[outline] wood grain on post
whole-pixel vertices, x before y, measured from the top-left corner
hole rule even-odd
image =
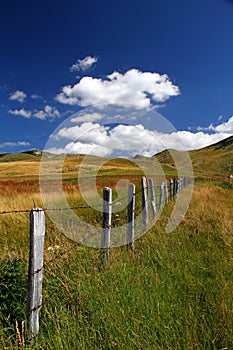
[[[135,216],[135,185],[133,184],[129,184],[128,189],[128,197],[127,216],[127,238],[126,236],[127,243],[127,247],[133,250],[134,246],[134,234],[135,226],[134,228],[135,222],[134,220]]]
[[[27,310],[29,338],[32,342],[39,333],[39,312],[42,305],[42,290],[43,268],[44,239],[45,235],[45,218],[44,211],[39,208],[34,208],[30,213],[30,252],[29,261],[28,284],[28,299]]]
[[[153,179],[150,178],[148,181],[149,183],[150,197],[152,210],[153,216],[153,218],[156,218],[156,207],[155,192]]]
[[[147,231],[148,227],[148,205],[147,190],[147,186],[146,177],[142,177],[142,219],[144,227]]]
[[[161,210],[163,205],[164,190],[164,181],[160,186],[160,190],[159,205],[159,210]]]
[[[103,195],[102,216],[102,227],[101,248],[101,255],[102,263],[104,263],[108,264],[109,257],[110,243],[111,222],[112,212],[112,189],[106,186],[103,190]]]

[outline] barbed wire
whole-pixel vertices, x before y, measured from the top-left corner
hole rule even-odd
[[[39,208],[20,210],[16,210],[2,211],[1,210],[0,215],[10,214],[21,213],[30,213],[32,210],[37,211],[46,211],[44,212],[53,211],[74,210],[83,209],[96,209],[102,207],[102,203],[98,203],[100,204],[91,205],[70,207],[54,208]],[[128,195],[121,198],[120,198],[113,202],[114,205],[121,201],[128,198]],[[143,191],[141,189],[137,191],[136,190],[135,195]],[[148,188],[147,186],[146,188]]]
[[[75,210],[82,209],[97,209],[101,207],[102,205],[102,203],[98,203],[100,204],[88,205],[83,205],[71,207],[51,208],[36,208],[32,209],[16,210],[8,210],[0,211],[0,215],[12,214],[23,213],[30,213],[32,210],[37,211],[35,210],[48,212],[51,211]],[[128,199],[128,193],[127,195],[118,199],[114,201],[113,201],[112,205],[115,205],[120,202],[126,199]],[[138,194],[143,192],[143,188],[139,189],[140,190],[135,191],[135,196]],[[160,185],[155,185],[154,187],[155,189],[159,189]],[[200,178],[196,178],[195,181],[198,180],[196,181],[200,180]],[[149,187],[150,186],[146,186],[145,189],[148,189]],[[220,179],[216,178],[215,181],[219,180]],[[206,179],[208,181],[209,179],[210,178]],[[210,179],[213,180],[213,178]]]

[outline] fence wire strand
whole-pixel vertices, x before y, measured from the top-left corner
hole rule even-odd
[[[83,206],[68,207],[60,208],[39,208],[37,209],[40,211],[46,211],[44,212],[53,211],[74,210],[83,209],[95,209],[100,208],[102,207],[102,203],[100,204],[91,205]],[[36,210],[37,208],[32,209],[18,210],[2,211],[1,210],[0,215],[10,214],[21,213],[29,213],[33,210],[37,211]],[[120,198],[113,202],[113,205],[117,204],[117,203],[126,199],[128,199],[128,195],[121,198]],[[135,195],[142,192],[142,189],[141,189],[137,191],[136,190]],[[147,186],[146,188],[148,188]]]

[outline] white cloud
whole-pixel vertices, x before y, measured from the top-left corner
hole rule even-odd
[[[87,154],[96,155],[104,157],[110,155],[111,151],[107,148],[100,145],[96,145],[95,143],[91,144],[84,144],[80,142],[70,142],[63,148],[50,148],[45,151],[47,151],[54,154],[81,154]]]
[[[79,126],[77,125],[72,127],[64,128],[60,129],[56,135],[53,137],[58,140],[62,138],[74,141],[80,141],[87,144],[87,143],[100,144],[106,143],[109,139],[107,135],[109,128],[98,124],[96,122],[96,124],[89,122],[85,122],[87,123],[84,123]]]
[[[146,156],[151,156],[166,149],[187,150],[193,150],[208,146],[230,136],[229,131],[232,126],[233,116],[228,121],[228,122],[218,125],[211,134],[201,131],[194,133],[190,131],[175,131],[171,133],[159,132],[155,130],[149,130],[141,124],[133,125],[125,125],[121,124],[114,127],[106,126],[96,123],[86,122],[78,126],[78,125],[60,129],[54,138],[58,143],[58,147],[51,148],[50,151],[54,153],[82,153],[103,156],[112,156],[119,155],[123,152],[132,157],[138,154]],[[64,147],[59,147],[61,140],[68,140],[68,142]]]
[[[215,127],[215,131],[221,133],[233,134],[233,116],[231,116],[228,121],[221,124]]]
[[[51,118],[59,118],[61,115],[59,111],[54,107],[47,105],[46,105],[43,110],[35,110],[33,116],[36,118],[43,120]]]
[[[195,128],[199,131],[214,131],[215,129],[214,125],[213,124],[212,122],[208,127],[197,126],[199,127]]]
[[[94,122],[102,119],[103,117],[104,116],[98,113],[86,113],[80,114],[79,112],[79,115],[71,119],[71,122],[75,123],[86,122]]]
[[[224,122],[216,126],[212,125],[214,124],[212,122],[208,127],[204,127],[198,126],[197,129],[199,131],[210,131],[220,133],[233,134],[233,116],[231,116],[228,120],[227,122]],[[223,117],[221,116],[217,119],[220,121]]]
[[[23,108],[22,108],[18,110],[9,110],[9,113],[17,116],[18,115],[23,116],[23,117],[28,119],[31,118],[32,114],[31,111],[28,111]]]
[[[150,107],[156,102],[164,102],[172,96],[176,96],[180,94],[179,88],[171,82],[166,74],[162,75],[157,73],[143,72],[135,69],[131,69],[124,74],[118,72],[114,72],[105,79],[99,79],[88,76],[83,77],[78,83],[73,86],[68,85],[63,87],[62,92],[56,96],[56,100],[63,104],[76,105],[83,107],[100,105],[100,104],[124,106],[129,105],[136,108],[143,109]]]
[[[5,142],[0,144],[0,148],[10,147],[21,146],[30,146],[30,143],[25,141],[19,141],[17,142]]]
[[[42,96],[41,96],[36,93],[35,93],[31,95],[31,98],[35,100],[38,99],[42,99]]]
[[[18,90],[16,91],[11,94],[10,93],[9,99],[12,100],[16,100],[22,103],[24,102],[27,96],[23,91]]]
[[[71,72],[76,71],[81,71],[79,70],[85,71],[91,68],[93,64],[97,62],[98,61],[97,57],[94,57],[88,56],[83,59],[78,59],[76,63],[71,66],[70,69]]]
[[[33,117],[39,119],[43,120],[57,118],[61,116],[60,112],[54,107],[47,105],[46,105],[43,110],[39,110],[29,111],[22,108],[18,110],[9,110],[9,113],[17,116],[18,115],[23,116],[23,117],[28,119]]]

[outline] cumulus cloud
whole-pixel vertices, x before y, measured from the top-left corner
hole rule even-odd
[[[86,122],[81,124],[60,129],[54,138],[58,143],[58,147],[49,148],[52,153],[83,153],[104,156],[117,156],[124,152],[127,156],[132,157],[138,154],[146,156],[151,156],[166,149],[173,149],[183,151],[198,149],[215,143],[225,138],[229,137],[229,133],[233,117],[231,117],[228,121],[215,127],[215,132],[209,133],[201,131],[194,133],[190,131],[174,131],[170,133],[156,131],[147,129],[144,125],[140,124],[132,125],[126,125],[120,124],[113,127],[105,125],[101,125],[96,122]],[[61,140],[67,140],[65,146],[59,147]],[[230,133],[233,134],[233,128]]]
[[[87,76],[83,77],[78,83],[73,86],[67,85],[62,88],[62,92],[57,95],[55,99],[61,103],[72,105],[77,105],[82,107],[93,106],[102,104],[123,106],[128,105],[140,109],[144,109],[152,106],[156,102],[163,102],[167,100],[172,96],[176,96],[180,94],[179,87],[175,85],[171,82],[166,74],[162,75],[156,73],[146,72],[142,72],[136,69],[132,69],[123,74],[116,72],[108,75],[106,79],[100,79]]]
[[[231,116],[228,120],[227,122],[224,122],[216,126],[212,123],[207,127],[203,127],[199,126],[197,128],[198,131],[210,131],[214,132],[219,133],[233,134],[233,116]],[[219,122],[223,117],[221,115],[218,119]]]
[[[50,119],[59,118],[61,115],[59,111],[54,107],[47,105],[41,110],[36,110],[36,109],[33,111],[26,110],[23,108],[22,108],[18,110],[10,110],[8,111],[10,114],[18,116],[18,115],[23,116],[23,117],[28,119],[31,118],[35,118],[43,120]]]
[[[9,98],[10,100],[14,100],[18,101],[22,103],[24,102],[27,96],[23,91],[18,90],[16,91],[11,94],[10,94]]]
[[[0,148],[12,147],[19,146],[30,146],[30,143],[25,141],[19,141],[17,142],[5,142],[0,144]]]
[[[81,71],[79,70],[85,71],[91,68],[93,64],[97,62],[98,61],[97,57],[94,57],[88,56],[83,59],[78,59],[77,62],[70,67],[70,71],[72,72],[77,71]]]
[[[233,116],[231,116],[228,121],[221,124],[215,127],[215,131],[221,133],[233,134]]]
[[[48,152],[55,154],[82,154],[97,155],[101,157],[103,157],[107,156],[111,153],[108,148],[98,145],[94,143],[89,144],[85,144],[81,142],[70,142],[63,148],[55,148],[57,147],[47,149]]]
[[[46,105],[43,110],[35,110],[33,114],[34,117],[39,119],[43,120],[51,118],[59,118],[61,115],[59,111],[54,107],[47,105]]]
[[[28,119],[31,118],[32,114],[31,111],[26,110],[23,108],[22,108],[18,110],[17,109],[15,110],[9,110],[9,113],[13,115],[17,115],[16,116],[18,115],[23,116],[23,117]]]

